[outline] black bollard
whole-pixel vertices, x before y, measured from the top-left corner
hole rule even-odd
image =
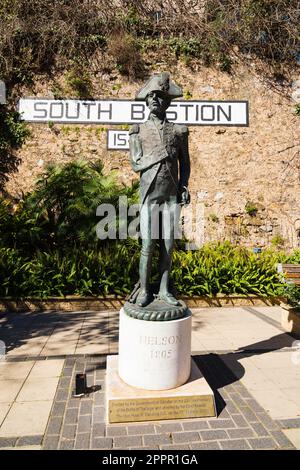
[[[80,397],[84,395],[86,393],[87,389],[87,385],[86,374],[76,374],[75,392],[74,396],[76,397]]]

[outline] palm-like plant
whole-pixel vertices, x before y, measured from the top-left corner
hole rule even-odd
[[[44,223],[44,236],[50,246],[68,245],[73,244],[86,246],[97,245],[96,226],[99,221],[96,215],[96,208],[102,204],[111,204],[116,207],[120,196],[128,196],[129,203],[137,201],[137,184],[128,187],[117,185],[115,174],[105,175],[103,171],[103,165],[100,161],[92,163],[83,160],[79,160],[65,165],[49,165],[45,172],[37,182],[35,189],[26,199],[26,208],[38,214],[39,223]]]

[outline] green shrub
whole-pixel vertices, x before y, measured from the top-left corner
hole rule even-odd
[[[284,238],[279,234],[278,234],[274,236],[271,241],[271,245],[275,247],[283,246],[285,242]]]
[[[212,214],[209,214],[208,219],[213,222],[216,223],[220,222],[219,221],[219,217],[214,213],[210,213]]]
[[[296,116],[300,116],[300,104],[296,104],[295,106],[294,104],[294,113]]]
[[[83,70],[82,66],[77,66],[71,70],[68,74],[67,73],[65,78],[66,84],[70,89],[72,95],[73,93],[77,98],[81,98],[85,99],[92,98],[93,94],[93,88],[91,79],[89,74],[87,71]]]
[[[141,55],[139,49],[139,45],[135,37],[129,34],[122,34],[118,33],[111,36],[108,42],[108,52],[112,57],[115,62],[117,68],[121,74],[133,79],[142,78],[144,73],[144,63]]]
[[[298,307],[300,304],[300,290],[298,285],[292,284],[288,284],[284,286],[282,290],[282,294],[285,298],[287,303],[293,307]]]
[[[55,250],[48,252],[37,251],[31,259],[14,249],[0,248],[0,296],[45,298],[51,296],[82,295],[102,295],[113,294],[124,295],[128,294],[137,280],[138,272],[137,268],[139,253],[137,242],[121,243],[113,243],[100,249],[73,249]]]
[[[73,295],[101,295],[116,294],[124,296],[130,292],[138,279],[138,268],[140,252],[139,242],[132,240],[121,242],[111,242],[103,246],[94,248],[65,248],[45,251],[37,251],[31,256],[12,248],[0,248],[0,295],[18,297],[41,297]],[[217,244],[209,244],[196,251],[185,252],[178,250],[174,251],[172,276],[176,289],[180,295],[193,296],[197,295],[212,296],[218,293],[247,295],[252,294],[271,297],[282,293],[282,283],[276,270],[276,264],[280,257],[277,252],[269,251],[264,252],[258,257],[248,250],[233,246],[228,242]]]
[[[231,71],[233,58],[238,54],[240,59],[248,60],[257,57],[273,67],[274,77],[279,79],[286,72],[296,66],[299,49],[299,0],[238,0],[234,1],[222,0],[207,0],[199,7],[201,2],[183,2],[179,0],[164,3],[163,8],[154,5],[153,1],[140,2],[134,1],[119,2],[68,0],[17,0],[11,1],[5,0],[0,3],[0,67],[2,78],[8,84],[33,82],[37,74],[45,73],[52,74],[53,70],[64,70],[74,59],[81,64],[97,63],[97,70],[110,70],[107,59],[102,54],[106,52],[112,34],[119,38],[120,48],[114,47],[113,56],[121,72],[127,74],[140,73],[140,66],[134,69],[134,61],[142,62],[134,47],[122,47],[123,37],[134,37],[146,50],[157,44],[155,48],[160,57],[169,50],[187,62],[192,58],[200,59],[207,65],[215,65],[227,72]],[[157,61],[157,57],[146,57],[151,67]],[[133,59],[130,64],[129,52]],[[124,51],[124,62],[121,56]]]
[[[174,252],[173,276],[176,286],[179,292],[190,296],[197,295],[206,295],[211,296],[218,293],[229,294],[254,294],[264,296],[274,296],[281,287],[281,284],[276,269],[276,254],[268,251],[258,257],[250,251],[244,248],[236,247],[227,242],[222,244],[209,244],[196,251],[184,253],[185,252]]]
[[[40,245],[52,247],[70,245],[95,246],[100,243],[96,235],[96,229],[99,219],[96,215],[96,209],[101,204],[111,204],[116,207],[120,196],[127,196],[130,204],[138,201],[137,182],[130,187],[121,186],[117,182],[114,174],[107,175],[103,174],[103,165],[100,161],[92,163],[83,160],[79,160],[63,165],[49,165],[38,180],[32,193],[28,194],[24,202],[23,208],[36,222],[41,229],[40,236]]]
[[[245,206],[245,210],[247,213],[248,214],[252,217],[252,216],[256,216],[258,209],[255,204],[251,202],[247,202]]]
[[[181,37],[174,37],[169,40],[169,45],[170,49],[175,55],[177,59],[181,56],[186,59],[193,57],[201,57],[201,50],[202,52],[200,41],[196,38],[190,38],[186,39]]]
[[[20,116],[19,113],[6,106],[0,104],[0,188],[2,188],[4,184],[8,179],[10,173],[17,171],[20,160],[15,154],[15,150],[21,147],[30,133],[29,129],[25,123],[19,120]]]

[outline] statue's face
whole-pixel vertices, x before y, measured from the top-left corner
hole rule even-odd
[[[168,97],[162,92],[158,91],[151,91],[147,96],[146,101],[147,105],[149,108],[151,113],[159,115],[164,113],[169,106],[170,105],[170,101]]]

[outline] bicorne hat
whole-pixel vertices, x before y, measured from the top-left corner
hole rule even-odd
[[[147,96],[150,92],[157,91],[163,92],[170,100],[183,96],[182,90],[180,87],[170,80],[170,75],[167,71],[159,74],[154,74],[141,89],[137,92],[136,96],[136,100],[145,100]]]

